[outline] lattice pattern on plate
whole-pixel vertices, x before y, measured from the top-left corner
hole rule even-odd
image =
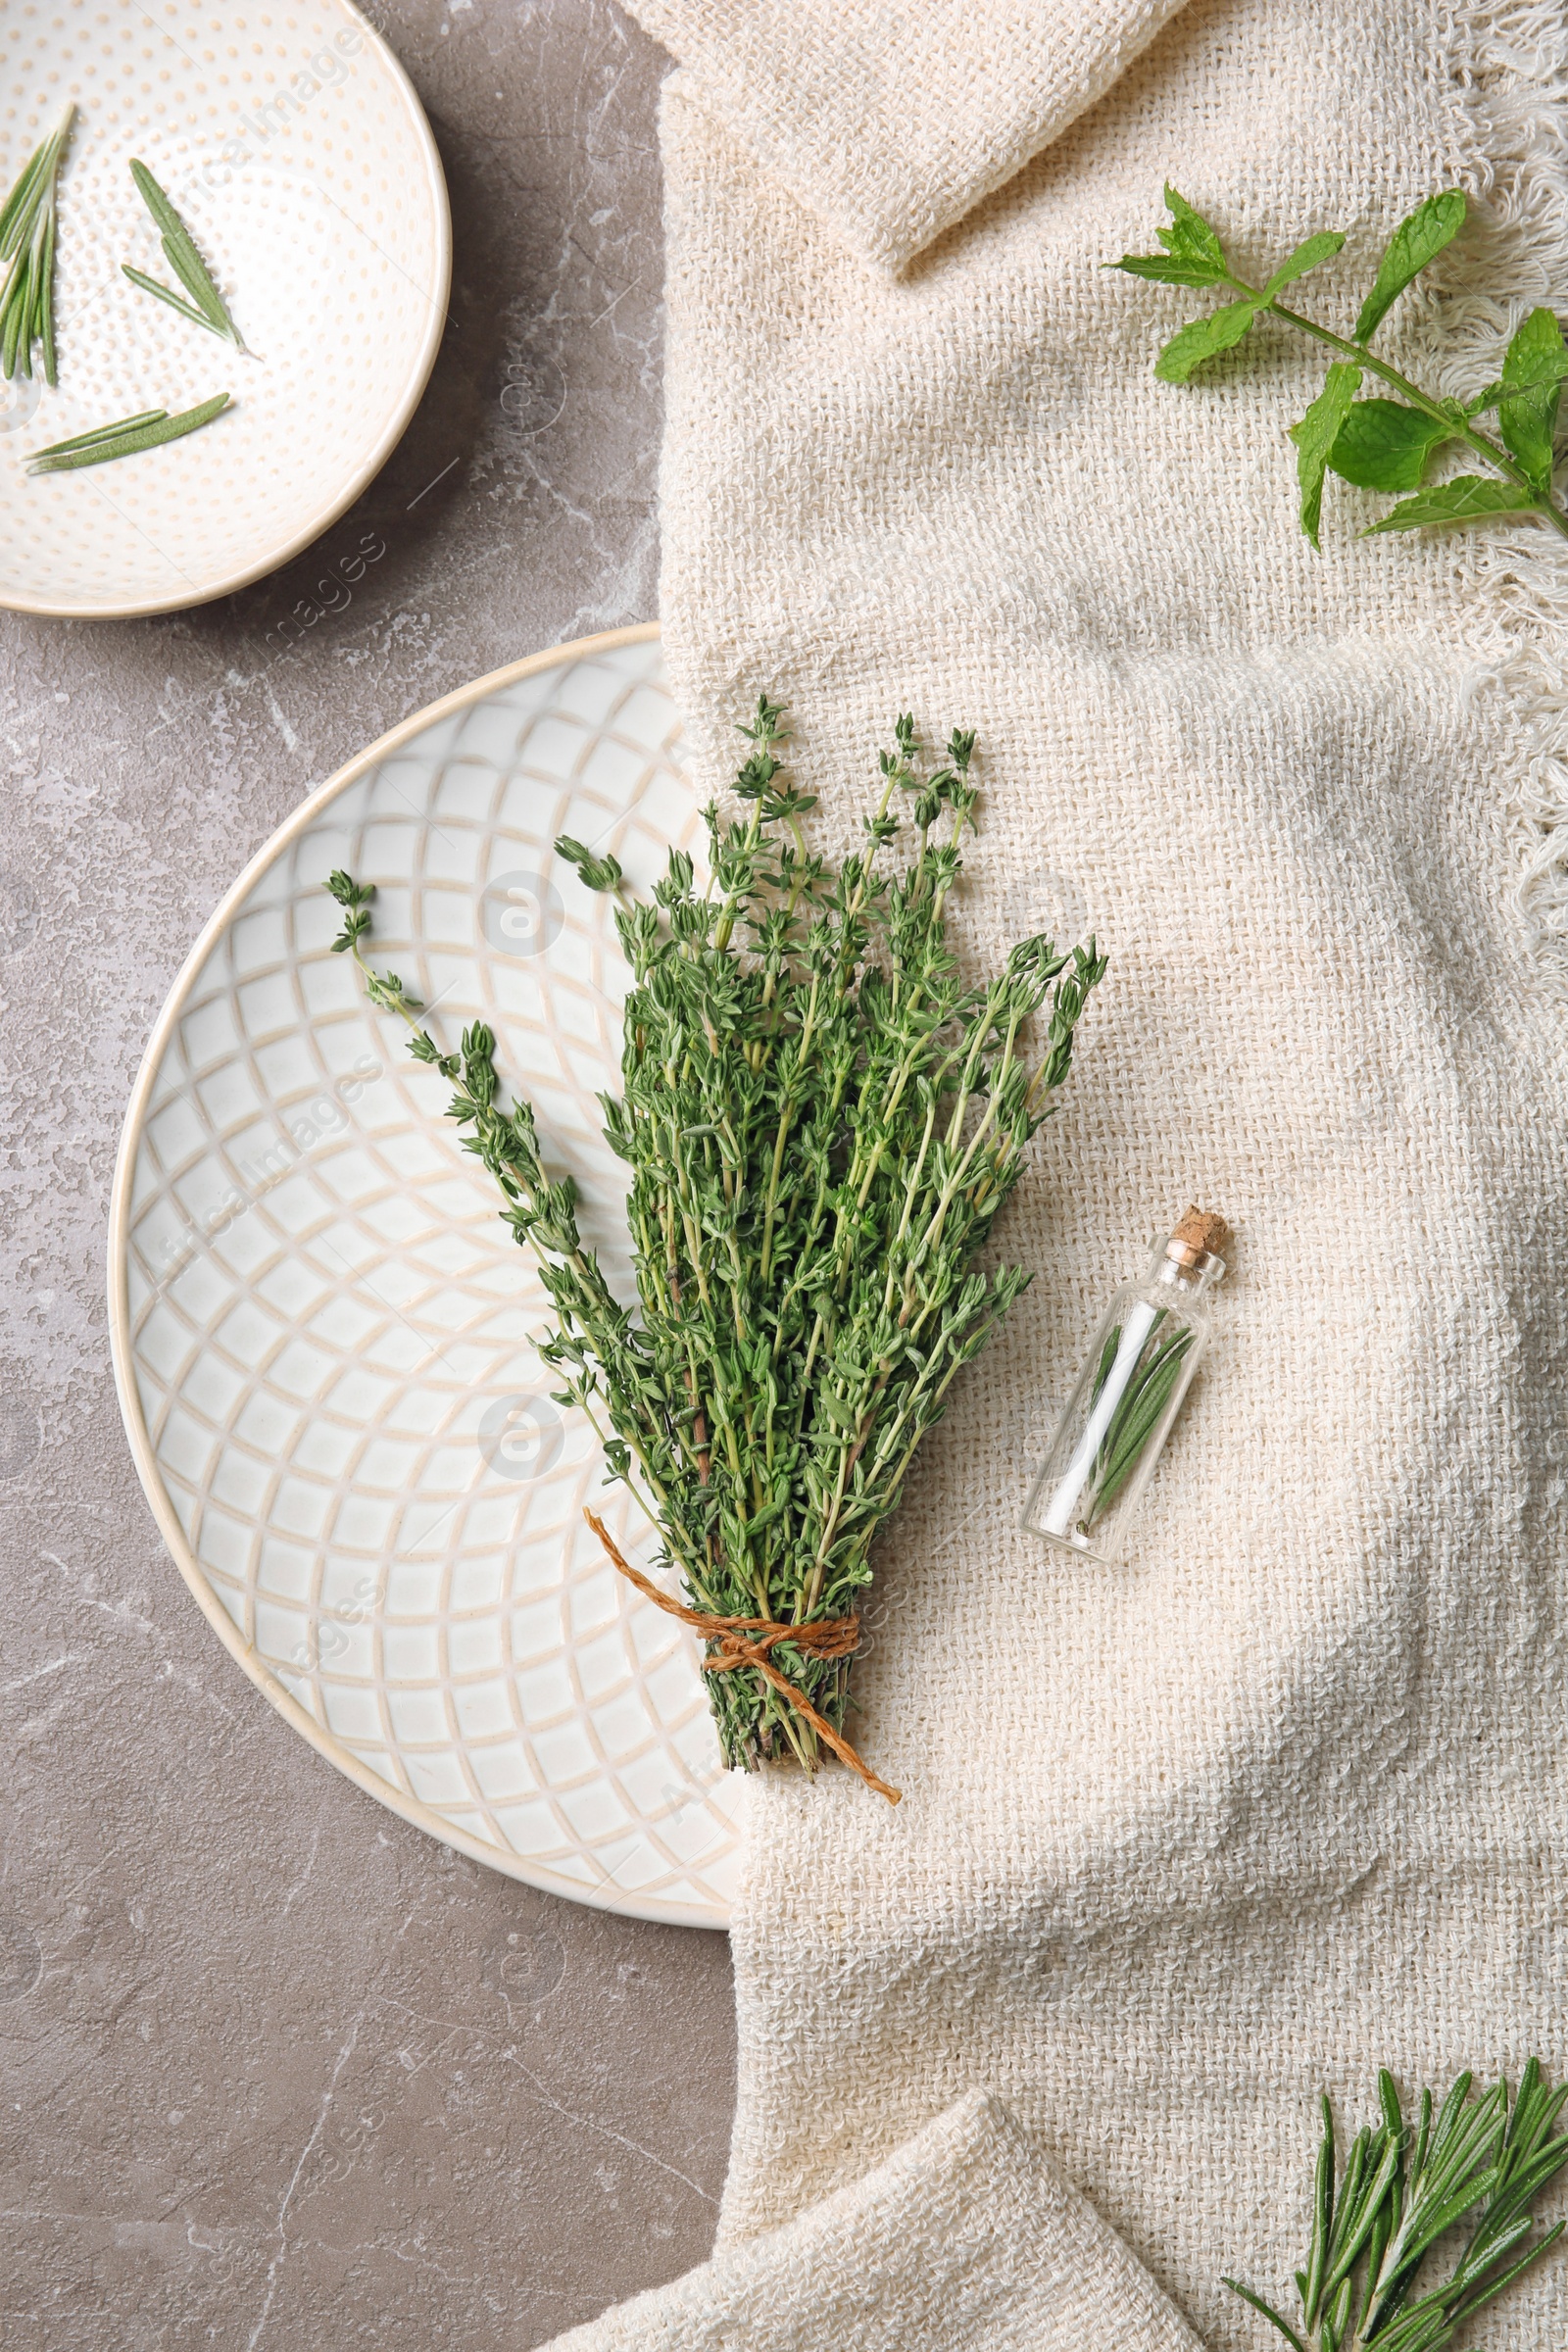
[[[645,1916],[723,1925],[736,1854],[738,1788],[721,1770],[691,1636],[637,1596],[605,1562],[580,1514],[597,1497],[621,1542],[648,1561],[653,1541],[617,1489],[602,1494],[603,1458],[590,1427],[549,1402],[550,1378],[529,1343],[548,1318],[542,1286],[497,1215],[495,1191],[443,1116],[448,1088],[405,1054],[401,1025],[367,1008],[350,960],[329,953],[338,918],[320,884],[336,864],[376,883],[374,956],[422,999],[443,1041],[479,1016],[497,1031],[500,1063],[534,1100],[550,1155],[579,1180],[585,1231],[628,1276],[618,1212],[625,1173],[602,1141],[596,1089],[615,1085],[625,972],[605,899],[587,893],[551,848],[560,831],[614,852],[635,882],[652,882],[673,842],[696,849],[700,832],[656,637],[637,631],[572,649],[444,707],[328,785],[267,850],[210,928],[155,1033],[122,1148],[116,1231],[124,1279],[119,1316],[122,1390],[143,1474],[188,1578],[226,1615],[241,1661],[316,1742],[401,1812],[533,1884]]]

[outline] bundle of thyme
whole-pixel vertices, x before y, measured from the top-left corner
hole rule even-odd
[[[1305,2267],[1295,2275],[1302,2315],[1297,2328],[1253,2290],[1229,2278],[1224,2282],[1261,2314],[1298,2352],[1439,2352],[1465,2322],[1536,2262],[1563,2232],[1560,2221],[1531,2243],[1532,2204],[1568,2162],[1568,2134],[1551,2136],[1568,2085],[1547,2091],[1534,2057],[1525,2067],[1511,2110],[1504,2080],[1471,2102],[1472,2075],[1461,2074],[1434,2119],[1432,2094],[1423,2089],[1415,2129],[1405,2126],[1394,2081],[1385,2070],[1379,2077],[1381,2123],[1356,2134],[1342,2170],[1337,2163],[1333,2115],[1326,2096],[1314,2186],[1312,2237]],[[1435,2285],[1422,2284],[1422,2270],[1437,2242],[1470,2217],[1449,2275]]]
[[[1019,944],[994,978],[967,982],[946,938],[945,915],[976,806],[972,734],[955,733],[934,772],[919,772],[912,718],[900,718],[863,848],[834,870],[808,850],[801,824],[815,801],[782,776],[782,706],[760,699],[735,790],[751,813],[728,824],[710,807],[710,880],[699,890],[691,858],[676,850],[649,904],[633,898],[617,862],[564,837],[556,845],[591,889],[610,893],[634,982],[625,1008],[622,1098],[603,1097],[607,1140],[632,1170],[627,1218],[640,1313],[623,1310],[578,1232],[573,1185],[546,1174],[531,1107],[500,1104],[491,1032],[477,1023],[445,1054],[417,1022],[417,1002],[363,961],[372,890],[337,872],[328,886],[346,914],[336,949],[354,954],[373,1002],[410,1022],[412,1052],[454,1083],[451,1112],[506,1196],[505,1219],[536,1255],[557,1321],[539,1350],[603,1438],[609,1468],[651,1517],[689,1599],[684,1611],[613,1556],[637,1584],[701,1630],[722,1750],[732,1766],[790,1757],[811,1772],[828,1746],[893,1799],[845,1738],[858,1596],[871,1579],[870,1548],[952,1388],[1030,1279],[1021,1267],[977,1268],[995,1218],[1021,1176],[1025,1149],[1068,1072],[1077,1018],[1105,966],[1092,943],[1063,954],[1042,936]],[[916,848],[901,877],[876,871],[908,799]]]
[[[1325,474],[1332,471],[1350,484],[1387,493],[1411,493],[1363,532],[1364,536],[1437,525],[1464,525],[1531,513],[1567,537],[1568,517],[1552,494],[1561,386],[1568,374],[1568,350],[1555,313],[1542,306],[1526,315],[1500,354],[1497,377],[1465,403],[1427,391],[1372,351],[1371,340],[1400,296],[1456,237],[1468,216],[1462,190],[1445,189],[1426,199],[1393,233],[1349,336],[1280,302],[1281,293],[1338,254],[1347,240],[1338,230],[1320,230],[1299,242],[1259,287],[1235,270],[1214,228],[1168,184],[1163,196],[1172,223],[1155,231],[1163,251],[1104,265],[1147,280],[1225,292],[1236,298],[1184,325],[1162,349],[1153,372],[1168,383],[1185,384],[1200,366],[1239,346],[1262,318],[1281,322],[1336,353],[1318,396],[1289,432],[1297,451],[1300,529],[1317,548]],[[1432,465],[1459,448],[1489,468],[1428,485]],[[1358,397],[1367,376],[1398,396]],[[1496,437],[1475,421],[1496,412]]]

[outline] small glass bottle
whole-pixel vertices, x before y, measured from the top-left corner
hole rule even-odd
[[[1225,1220],[1192,1207],[1154,1253],[1147,1276],[1120,1289],[1109,1306],[1028,1497],[1020,1525],[1050,1543],[1113,1565],[1206,1343],[1209,1321],[1198,1302],[1210,1285],[1224,1276]]]

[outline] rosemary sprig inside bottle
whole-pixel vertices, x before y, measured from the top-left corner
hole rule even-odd
[[[51,387],[57,383],[57,368],[54,326],[54,274],[57,232],[57,186],[59,170],[76,109],[68,103],[56,127],[33,153],[0,210],[0,267],[6,267],[0,289],[0,370],[9,381],[19,374],[31,378],[33,344],[40,346],[44,377]]]
[[[899,719],[863,848],[834,871],[808,850],[801,823],[815,802],[781,774],[781,706],[760,700],[736,789],[750,816],[726,825],[709,808],[711,881],[699,890],[690,857],[675,851],[649,904],[633,898],[616,860],[564,837],[556,846],[591,889],[610,893],[634,982],[625,1006],[622,1099],[603,1097],[607,1139],[632,1171],[627,1216],[640,1313],[622,1309],[578,1231],[572,1183],[546,1175],[530,1105],[500,1106],[491,1032],[477,1024],[446,1054],[421,1028],[401,982],[363,963],[372,889],[338,872],[328,885],[346,916],[336,947],[359,959],[372,1001],[410,1022],[413,1053],[454,1082],[451,1111],[506,1195],[505,1218],[537,1255],[557,1324],[540,1350],[603,1437],[608,1464],[655,1523],[707,1645],[706,1667],[725,1760],[749,1768],[777,1755],[813,1771],[827,1746],[891,1797],[844,1738],[858,1596],[871,1579],[871,1545],[901,1494],[918,1445],[1030,1276],[1016,1265],[981,1272],[975,1262],[1023,1169],[1026,1148],[1068,1072],[1076,1021],[1105,966],[1092,944],[1063,954],[1041,936],[1021,943],[993,977],[966,981],[945,937],[945,915],[979,795],[970,775],[974,736],[956,732],[934,772],[917,767],[913,719]],[[916,848],[902,877],[883,878],[876,860],[900,830],[899,802],[909,801]]]
[[[1501,2080],[1472,2103],[1472,2075],[1461,2073],[1435,2118],[1431,2091],[1422,2090],[1416,2127],[1405,2126],[1394,2080],[1386,2070],[1378,2078],[1382,2122],[1357,2133],[1342,2169],[1338,2164],[1332,2110],[1326,2097],[1314,2186],[1312,2237],[1304,2268],[1295,2275],[1301,2319],[1295,2327],[1257,2292],[1230,2278],[1224,2283],[1253,2307],[1298,2352],[1442,2352],[1465,2322],[1544,2255],[1565,2229],[1561,2220],[1530,2243],[1534,2201],[1568,2162],[1568,2134],[1551,2136],[1568,2085],[1547,2091],[1534,2057],[1526,2064],[1510,2113],[1507,2083]],[[1451,2272],[1439,2284],[1423,2283],[1422,2271],[1438,2240],[1465,2225]]]
[[[1116,1497],[1137,1466],[1143,1450],[1169,1399],[1194,1336],[1190,1324],[1172,1324],[1168,1308],[1156,1309],[1144,1346],[1099,1446],[1079,1521],[1086,1535]],[[1102,1349],[1092,1399],[1099,1401],[1120,1351],[1123,1335],[1120,1324],[1111,1327]]]

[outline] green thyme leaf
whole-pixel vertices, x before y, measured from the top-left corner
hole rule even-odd
[[[1529,492],[1502,481],[1475,475],[1461,475],[1410,498],[1360,534],[1366,536],[1438,524],[1477,521],[1514,512],[1527,511],[1535,504]]]
[[[0,265],[8,265],[0,281],[0,370],[8,380],[20,373],[30,379],[33,346],[38,344],[46,382],[53,387],[58,379],[54,330],[54,280],[57,234],[57,184],[60,166],[74,116],[74,105],[68,103],[58,124],[31,156],[0,211]]]
[[[1265,296],[1270,302],[1286,287],[1338,254],[1347,240],[1343,232],[1319,232],[1299,244],[1267,281]]]
[[[561,835],[555,842],[556,853],[575,868],[587,888],[599,893],[613,892],[623,879],[623,870],[618,860],[611,854],[597,859],[588,848],[566,835]],[[691,877],[689,871],[686,876],[686,886],[689,891]]]
[[[1433,452],[1454,437],[1452,422],[1441,422],[1401,403],[1380,398],[1357,401],[1349,408],[1329,456],[1328,466],[1342,478],[1360,487],[1393,493],[1418,489]]]
[[[1518,387],[1513,396],[1502,400],[1498,422],[1499,434],[1537,489],[1548,492],[1551,480],[1562,373],[1568,373],[1568,359],[1560,324],[1549,308],[1532,309],[1511,339],[1502,365],[1503,389]]]
[[[1458,232],[1466,218],[1467,200],[1461,190],[1449,189],[1427,198],[1396,230],[1382,258],[1372,291],[1365,300],[1354,329],[1353,341],[1366,343],[1399,295]]]
[[[1153,371],[1160,380],[1185,384],[1199,366],[1238,344],[1250,328],[1260,309],[1260,300],[1253,298],[1226,306],[1211,315],[1188,322],[1162,349]]]
[[[35,452],[27,462],[26,471],[33,475],[80,468],[133,455],[184,436],[208,424],[231,404],[226,391],[188,411],[172,416],[165,412],[151,412],[108,425]]]
[[[1298,423],[1290,429],[1298,450],[1298,478],[1300,500],[1300,527],[1314,548],[1318,548],[1323,483],[1330,453],[1363,377],[1360,368],[1340,361],[1329,367],[1323,389]]]
[[[133,158],[129,167],[134,183],[161,235],[164,254],[191,300],[188,309],[168,289],[126,265],[121,265],[133,283],[169,303],[198,323],[243,350],[247,349],[181,217],[148,168]]]

